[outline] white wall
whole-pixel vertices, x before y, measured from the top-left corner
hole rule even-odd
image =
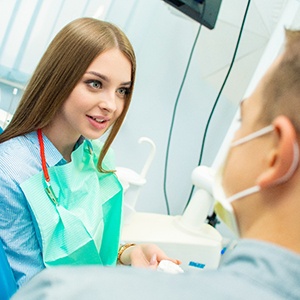
[[[113,146],[117,154],[119,165],[131,168],[139,173],[148,154],[149,147],[137,143],[138,137],[147,136],[157,144],[157,154],[147,177],[148,182],[142,190],[136,210],[162,213],[166,212],[164,197],[164,168],[168,136],[174,104],[198,27],[198,23],[173,15],[162,1],[152,1],[156,4],[145,1],[137,1],[137,5],[130,21],[125,28],[137,52],[138,64],[137,83],[132,105],[125,124]],[[188,199],[191,188],[190,174],[197,165],[205,126],[212,107],[227,71],[232,57],[247,1],[224,0],[215,30],[211,31],[203,27],[197,45],[190,70],[178,105],[171,143],[167,173],[167,192],[171,213],[180,215]],[[252,1],[238,53],[237,60],[211,122],[204,151],[203,164],[211,165],[234,115],[239,102],[242,98],[256,67],[287,1],[274,1],[267,4],[260,1]],[[118,24],[118,19],[110,18]]]
[[[82,15],[98,17],[112,22],[121,27],[129,37],[136,51],[138,65],[136,87],[131,107],[123,127],[113,146],[116,152],[118,165],[140,172],[148,154],[149,148],[146,144],[137,144],[138,139],[142,136],[150,137],[157,145],[157,153],[147,176],[148,182],[141,192],[136,208],[141,211],[166,213],[163,187],[166,150],[172,115],[175,101],[199,24],[178,13],[172,13],[169,6],[161,0],[98,0],[82,1],[23,0],[23,10],[42,2],[38,19],[38,26],[34,26],[32,36],[28,44],[18,43],[18,30],[20,26],[25,28],[31,17],[31,13],[17,12],[24,18],[18,18],[11,31],[15,38],[10,38],[8,44],[0,49],[0,66],[12,60],[10,67],[13,68],[14,62],[10,56],[14,49],[21,62],[21,71],[31,73],[50,39],[67,22]],[[205,125],[232,58],[244,13],[248,0],[223,0],[216,28],[211,31],[202,27],[189,72],[178,104],[171,143],[167,173],[167,192],[170,204],[171,214],[181,214],[189,195],[191,187],[190,175],[192,170],[197,166]],[[235,64],[210,125],[204,151],[203,163],[209,165],[213,162],[237,108],[239,102],[243,96],[273,31],[285,7],[291,1],[279,0],[252,0]],[[14,98],[12,94],[13,87],[2,84],[0,88],[0,108],[9,109],[13,112],[20,93]],[[0,0],[0,43],[3,42],[9,11],[17,2]],[[4,78],[0,69],[0,79]]]

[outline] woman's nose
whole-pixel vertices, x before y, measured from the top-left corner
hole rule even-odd
[[[109,112],[114,112],[117,108],[116,101],[116,97],[115,92],[106,92],[101,95],[101,98],[99,102],[99,106],[100,108]]]

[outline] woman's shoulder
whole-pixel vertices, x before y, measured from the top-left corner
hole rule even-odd
[[[37,149],[37,145],[35,143],[34,139],[32,139],[32,133],[29,133],[29,134],[18,136],[10,139],[4,142],[0,143],[0,147],[1,157],[14,157],[22,155],[24,153],[29,154],[27,153],[32,153],[32,149]]]
[[[2,161],[8,157],[12,157],[16,155],[21,149],[22,151],[22,140],[24,137],[25,136],[21,136],[19,137],[15,137],[4,142],[0,143],[0,149],[1,155],[0,160],[2,160]]]
[[[27,134],[29,135],[24,135],[13,138],[0,144],[0,171],[8,176],[13,177],[17,177],[22,176],[23,173],[34,173],[40,163],[38,145],[35,144],[34,139],[31,138],[31,134]]]

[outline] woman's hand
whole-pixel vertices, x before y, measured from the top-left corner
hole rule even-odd
[[[123,264],[127,265],[131,265],[135,267],[147,267],[151,268],[156,269],[158,265],[161,260],[169,260],[179,265],[181,262],[175,259],[169,258],[159,247],[154,244],[138,244],[127,248],[121,255],[120,260]]]

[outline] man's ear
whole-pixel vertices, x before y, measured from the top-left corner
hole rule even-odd
[[[295,152],[300,150],[294,148],[298,147],[296,137],[296,132],[294,127],[290,120],[285,116],[280,116],[276,117],[273,122],[274,130],[275,135],[277,135],[277,141],[274,145],[274,149],[270,153],[268,160],[268,166],[267,170],[262,173],[257,180],[257,184],[262,188],[268,187],[281,182],[288,180],[290,176],[294,173],[296,165],[294,164],[298,164],[298,158],[295,162]]]

